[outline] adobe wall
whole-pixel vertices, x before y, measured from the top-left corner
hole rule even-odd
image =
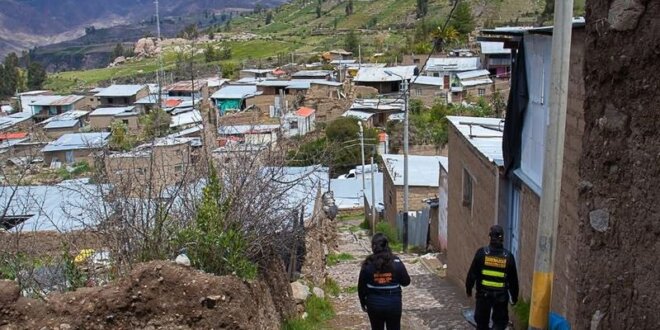
[[[580,163],[579,222],[577,243],[578,261],[577,270],[578,300],[576,329],[660,329],[660,314],[656,311],[660,301],[658,290],[660,282],[660,189],[660,142],[658,114],[660,75],[660,62],[657,57],[660,52],[660,1],[594,0],[587,2],[587,38],[585,56],[585,129]]]

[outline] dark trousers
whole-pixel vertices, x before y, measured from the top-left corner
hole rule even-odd
[[[367,297],[367,310],[372,330],[396,330],[400,330],[400,323],[402,312],[402,304],[401,293],[400,289],[389,293],[383,291],[378,294],[369,294]]]
[[[385,311],[368,311],[368,314],[372,330],[384,330],[385,328],[388,330],[401,330],[400,324],[401,318],[401,309],[397,312]]]
[[[493,330],[504,330],[507,326],[509,321],[508,314],[508,294],[505,292],[483,292],[477,294],[476,301],[475,315],[474,316],[478,330],[490,330],[489,324],[492,310]]]

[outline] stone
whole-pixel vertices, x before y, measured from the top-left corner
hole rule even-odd
[[[68,330],[72,329],[71,325],[64,323],[63,323],[59,325],[59,329],[62,330]]]
[[[611,2],[608,14],[608,22],[613,30],[624,31],[635,29],[638,25],[639,19],[646,9],[641,0],[615,0]]]
[[[323,299],[325,297],[325,293],[324,292],[321,288],[317,287],[315,287],[312,289],[312,293],[317,297]]]
[[[604,232],[608,229],[609,225],[609,220],[610,216],[608,211],[604,209],[597,209],[589,212],[589,216],[590,224],[595,230],[600,232]]]
[[[152,38],[140,38],[136,43],[134,48],[134,52],[136,57],[151,57],[156,55],[160,51],[160,47],[156,44]]]
[[[304,284],[299,281],[297,281],[290,284],[292,291],[292,295],[295,301],[297,302],[301,302],[306,300],[310,295],[310,291],[308,286]]]
[[[306,312],[304,312],[301,317],[302,319],[306,319],[308,317],[308,313]]]
[[[590,330],[598,330],[600,321],[602,320],[605,315],[604,313],[599,310],[598,310],[593,314],[590,325]]]
[[[183,254],[181,254],[176,257],[175,262],[180,265],[187,266],[191,266],[191,262],[187,255]]]

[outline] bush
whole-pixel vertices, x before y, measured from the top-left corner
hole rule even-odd
[[[512,308],[516,319],[519,323],[516,328],[523,329],[528,329],[528,323],[530,311],[530,300],[520,299]]]
[[[390,223],[384,222],[379,222],[376,226],[376,233],[380,233],[384,234],[387,238],[389,242],[390,246],[395,245],[399,243],[398,237],[396,231],[397,230],[388,224]]]
[[[337,264],[341,261],[345,261],[352,260],[355,258],[350,254],[346,253],[337,254],[333,253],[329,253],[327,257],[326,262],[327,266],[333,266]]]
[[[341,289],[338,284],[335,280],[329,277],[325,280],[324,286],[324,290],[326,294],[337,297],[339,295],[341,291]]]

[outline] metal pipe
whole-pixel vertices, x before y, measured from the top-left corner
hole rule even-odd
[[[375,233],[376,219],[376,209],[375,204],[376,206],[375,193],[375,185],[374,162],[374,158],[372,155],[371,160],[371,195],[372,201],[371,205],[372,219],[372,227],[371,225],[372,232],[372,237]]]
[[[409,120],[408,97],[408,81],[403,78],[404,106],[404,172],[403,176],[404,182],[404,200],[403,229],[403,251],[407,253],[408,241],[408,228],[409,196],[409,176],[408,172],[409,138]]]
[[[532,297],[529,321],[529,329],[546,329],[548,325],[548,320],[551,303],[554,259],[557,238],[556,234],[558,225],[564,150],[568,82],[569,76],[571,38],[572,28],[573,0],[555,2],[554,24],[552,42],[551,85],[549,99],[549,124],[546,134],[542,191],[540,206],[532,290]]]

